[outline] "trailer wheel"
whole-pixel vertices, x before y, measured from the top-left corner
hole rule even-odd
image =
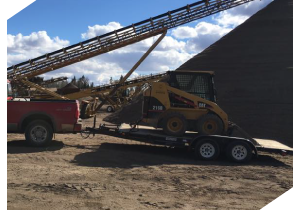
[[[107,110],[106,108],[107,112],[112,113],[110,112],[114,112],[114,108],[111,106],[107,106]]]
[[[198,159],[207,160],[214,160],[218,158],[220,153],[220,151],[218,143],[216,143],[216,141],[209,139],[205,139],[207,140],[202,140],[197,143],[195,149],[195,155]]]
[[[250,161],[252,157],[252,149],[248,143],[241,141],[234,141],[227,146],[226,150],[226,154],[229,159],[235,162],[243,163],[246,162]]]
[[[197,130],[199,134],[204,135],[218,135],[222,134],[223,130],[223,124],[220,118],[217,116],[213,114],[207,114],[203,116],[202,116],[198,119],[197,126]]]
[[[176,136],[183,136],[186,130],[187,122],[184,116],[178,113],[175,113],[171,112],[166,115],[163,120],[163,130],[167,135]]]
[[[43,120],[36,120],[32,122],[26,127],[25,134],[26,141],[32,146],[34,146],[39,147],[48,145],[51,141],[53,137],[53,130],[50,124],[47,122]]]

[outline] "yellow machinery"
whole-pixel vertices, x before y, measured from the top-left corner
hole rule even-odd
[[[168,72],[168,76],[165,82],[155,82],[151,83],[148,89],[144,93],[143,116],[142,123],[150,126],[163,128],[164,132],[168,135],[175,136],[182,136],[187,131],[196,131],[203,135],[217,135],[224,134],[228,128],[228,116],[216,103],[216,93],[213,79],[214,73],[207,71],[174,71]]]
[[[132,98],[136,96],[137,93],[139,93],[140,87],[147,83],[151,82],[155,82],[164,77],[167,73],[161,73],[157,74],[149,75],[126,81],[116,92],[114,96],[105,98],[109,93],[116,86],[115,84],[109,85],[105,85],[93,88],[86,89],[81,91],[65,95],[63,96],[69,99],[73,99],[73,100],[82,98],[87,97],[93,97],[93,100],[85,100],[81,101],[81,111],[80,115],[83,119],[91,117],[96,114],[96,109],[99,105],[99,101],[107,100],[108,105],[106,109],[108,113],[109,112],[113,112],[129,102]],[[131,88],[133,87],[136,89],[130,93],[127,88]]]

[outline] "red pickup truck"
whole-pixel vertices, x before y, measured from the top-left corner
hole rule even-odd
[[[78,101],[74,100],[45,100],[21,99],[14,98],[12,93],[11,88],[9,81],[8,82],[7,89],[8,93],[7,98],[7,133],[25,133],[26,140],[30,145],[35,146],[45,146],[51,141],[53,137],[53,133],[75,133],[81,131],[81,124],[79,116],[79,105]]]

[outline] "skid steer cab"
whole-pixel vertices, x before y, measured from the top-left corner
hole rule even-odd
[[[187,131],[195,131],[202,135],[222,135],[227,134],[228,126],[228,116],[216,103],[216,92],[214,84],[214,72],[208,71],[169,71],[166,77],[159,82],[152,82],[144,93],[143,110],[143,115],[142,124],[158,128],[162,128],[165,134],[173,136],[182,136]]]

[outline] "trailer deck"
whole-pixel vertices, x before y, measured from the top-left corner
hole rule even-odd
[[[250,137],[246,138],[233,136],[224,136],[218,135],[202,136],[195,132],[188,132],[183,136],[180,137],[168,136],[163,133],[162,129],[156,129],[152,127],[144,126],[135,126],[133,127],[127,124],[117,125],[113,125],[101,124],[97,129],[95,126],[95,122],[93,127],[87,127],[85,131],[82,131],[82,136],[85,138],[89,137],[92,133],[93,137],[97,134],[107,135],[130,140],[143,142],[147,143],[167,146],[174,147],[187,147],[192,150],[197,149],[197,145],[198,141],[203,141],[210,139],[217,142],[220,147],[220,151],[225,151],[230,142],[239,141],[248,143],[252,148],[257,157],[259,151],[274,153],[278,153],[282,155],[293,155],[293,149],[275,140],[265,139],[254,139]],[[242,129],[237,126],[238,130]],[[242,134],[246,134],[243,130]]]

